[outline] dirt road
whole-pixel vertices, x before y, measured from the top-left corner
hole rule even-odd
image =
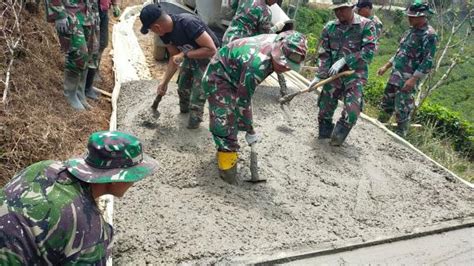
[[[141,81],[123,85],[119,106],[119,129],[136,134],[144,141],[146,149],[162,163],[158,174],[134,186],[125,198],[117,201],[115,207],[116,242],[114,249],[115,263],[143,263],[227,262],[282,250],[324,246],[351,241],[366,241],[418,231],[431,226],[474,217],[474,197],[473,191],[432,163],[397,142],[373,124],[360,120],[343,147],[335,148],[315,139],[316,97],[311,95],[294,99],[291,106],[291,123],[289,127],[277,103],[278,88],[258,88],[253,103],[256,128],[264,138],[259,145],[260,175],[269,179],[267,183],[254,185],[243,182],[236,187],[219,180],[216,168],[214,146],[205,121],[200,129],[191,131],[185,128],[188,116],[179,114],[176,89],[173,85],[160,105],[161,116],[157,120],[150,111],[157,81]],[[249,148],[240,134],[242,147],[239,170],[241,179],[249,178]]]

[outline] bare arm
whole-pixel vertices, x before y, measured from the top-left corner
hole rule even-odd
[[[196,59],[200,59],[211,58],[216,53],[217,49],[211,37],[207,32],[203,32],[195,41],[200,47],[200,48],[193,50],[189,51],[187,55],[189,58]]]
[[[175,63],[174,57],[180,53],[176,46],[170,45],[166,46],[170,56],[167,67],[166,71],[157,89],[157,93],[162,96],[166,94],[168,84],[171,79],[176,72],[178,68],[178,64]]]

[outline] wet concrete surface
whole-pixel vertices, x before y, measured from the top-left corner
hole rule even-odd
[[[208,129],[207,110],[205,114],[206,121],[196,130],[186,130],[188,115],[180,114],[175,83],[171,84],[159,107],[159,118],[151,109],[158,81],[138,81],[123,85],[119,102],[118,129],[135,134],[144,142],[145,150],[161,163],[157,174],[137,183],[123,198],[116,201],[115,210],[116,241],[114,247],[114,264],[231,263],[246,257],[272,253],[282,250],[315,247],[348,241],[367,241],[388,236],[402,235],[434,225],[474,217],[474,191],[437,166],[393,139],[373,124],[360,120],[342,147],[336,148],[316,139],[316,97],[312,93],[293,99],[286,116],[277,103],[279,92],[277,88],[258,87],[253,100],[255,129],[262,135],[262,141],[258,144],[259,162],[259,173],[268,182],[254,185],[242,181],[250,178],[249,162],[250,148],[245,142],[243,133],[239,134],[241,147],[239,163],[239,185],[229,185],[218,177],[214,145]]]

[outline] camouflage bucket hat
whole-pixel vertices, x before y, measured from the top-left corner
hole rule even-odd
[[[332,4],[329,8],[334,10],[342,7],[351,7],[351,8],[356,5],[356,1],[354,0],[332,0]]]
[[[434,14],[434,11],[429,7],[428,3],[418,0],[409,6],[405,12],[406,15],[410,17],[422,17]]]
[[[307,41],[305,36],[301,33],[294,31],[286,31],[281,33],[276,37],[275,42],[273,46],[271,54],[273,59],[278,65],[285,66],[295,71],[299,71],[303,63],[306,56],[307,48]]]
[[[87,149],[88,151],[84,158],[76,158],[68,160],[66,164],[68,171],[78,179],[88,183],[136,182],[152,174],[156,171],[158,164],[156,160],[144,154],[141,142],[134,136],[122,132],[114,131],[102,131],[93,133],[89,138]]]

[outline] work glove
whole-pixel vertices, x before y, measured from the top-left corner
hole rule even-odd
[[[320,82],[320,78],[316,77],[310,82],[310,83],[308,87],[309,88],[311,88],[316,84]]]
[[[245,138],[248,144],[251,145],[258,142],[260,139],[259,135],[257,133],[253,134],[249,134],[248,131],[245,136]]]
[[[285,22],[277,22],[274,26],[274,31],[277,32],[281,31],[284,27],[286,25]]]
[[[115,17],[119,17],[121,13],[120,7],[117,5],[113,5],[113,16]]]
[[[330,76],[332,76],[338,73],[341,69],[346,63],[344,58],[341,58],[332,65],[328,72]]]
[[[69,28],[69,23],[67,19],[68,18],[61,18],[63,19],[59,19],[55,20],[55,27],[58,32],[63,34],[68,32]]]

